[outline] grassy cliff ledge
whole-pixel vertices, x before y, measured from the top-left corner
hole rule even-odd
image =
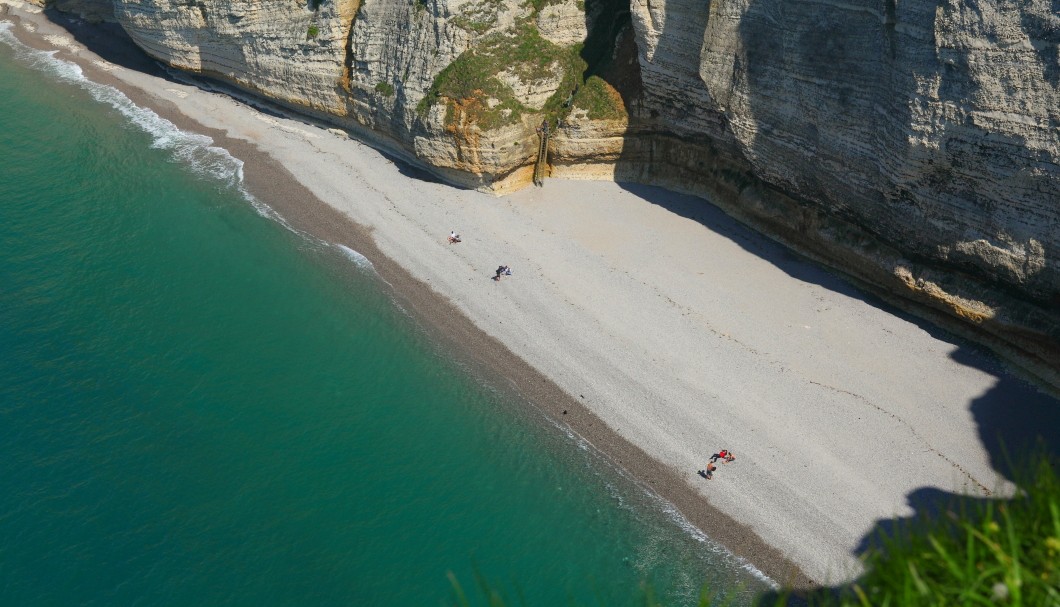
[[[474,127],[484,131],[518,123],[523,116],[529,114],[553,115],[557,112],[571,93],[578,87],[586,65],[580,56],[581,44],[563,47],[546,40],[529,19],[524,19],[512,29],[487,36],[476,46],[464,52],[452,63],[440,72],[417,109],[424,115],[433,104],[446,103],[446,126]]]

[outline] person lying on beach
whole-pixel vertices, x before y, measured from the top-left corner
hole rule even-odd
[[[450,244],[455,243],[460,243],[461,241],[460,237],[455,231],[451,231],[450,235],[448,237],[448,241]]]
[[[735,455],[730,451],[724,449],[719,452],[712,455],[710,459],[712,463],[720,459],[724,460],[723,463],[729,463],[735,460]]]
[[[508,267],[503,265],[498,267],[495,273],[494,280],[499,281],[504,274]]]
[[[712,480],[713,473],[718,469],[713,463],[708,463],[708,464],[705,470],[701,470],[697,472],[699,475],[708,480]]]

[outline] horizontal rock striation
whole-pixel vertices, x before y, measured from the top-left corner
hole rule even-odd
[[[305,2],[282,0],[267,2],[233,0],[205,3],[177,1],[125,0],[116,3],[115,15],[135,42],[150,55],[175,68],[215,78],[289,106],[341,117],[347,116],[346,105],[337,92],[346,56],[346,45],[359,0],[336,0],[322,4],[315,11]]]
[[[460,184],[499,192],[529,183],[537,151],[536,127],[546,118],[554,125],[549,158],[555,175],[647,181],[703,195],[749,224],[854,277],[878,293],[944,322],[949,318],[1044,376],[1060,368],[1060,18],[1049,0],[979,2],[908,0],[708,0],[219,0],[205,4],[176,0],[114,0],[115,16],[140,47],[171,66],[217,79],[347,129]]]
[[[871,0],[823,3],[776,0],[633,0],[632,7],[643,82],[643,103],[632,121],[631,138],[647,137],[652,143],[630,142],[626,156],[639,178],[710,194],[713,201],[800,249],[877,287],[880,292],[915,300],[970,323],[1034,368],[1060,369],[1060,125],[1057,48],[1060,37],[1060,18],[1045,0],[1017,3],[978,3]]]
[[[560,58],[584,37],[584,15],[574,0],[546,3],[540,10],[520,0],[311,0],[301,1],[223,0],[207,3],[190,3],[183,0],[117,0],[115,16],[137,44],[150,55],[174,67],[220,80],[285,106],[338,125],[425,166],[449,180],[472,187],[499,190],[520,185],[521,170],[535,161],[534,127],[541,122],[541,111],[580,71]],[[504,57],[529,44],[531,49],[558,56],[537,66],[534,54],[509,61]]]

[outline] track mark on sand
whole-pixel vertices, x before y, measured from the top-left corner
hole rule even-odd
[[[918,433],[914,427],[901,417],[877,405],[861,395],[812,380],[807,380],[812,384],[840,393],[851,396],[861,401],[880,412],[890,417],[906,427],[914,437],[928,447],[929,450],[943,459],[981,489],[986,496],[991,496],[993,492],[977,480],[966,470],[959,464],[949,458],[929,443],[923,436]]]

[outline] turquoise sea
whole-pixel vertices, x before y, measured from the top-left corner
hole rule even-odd
[[[456,601],[452,575],[475,604],[485,604],[479,579],[506,597],[508,605],[630,605],[642,598],[644,583],[669,605],[693,604],[703,584],[742,605],[768,585],[753,569],[721,550],[599,456],[519,399],[496,389],[447,357],[427,333],[388,299],[366,260],[287,229],[241,188],[241,163],[204,138],[182,132],[113,89],[85,80],[77,67],[20,45],[0,21],[0,425],[0,605],[444,605]]]

